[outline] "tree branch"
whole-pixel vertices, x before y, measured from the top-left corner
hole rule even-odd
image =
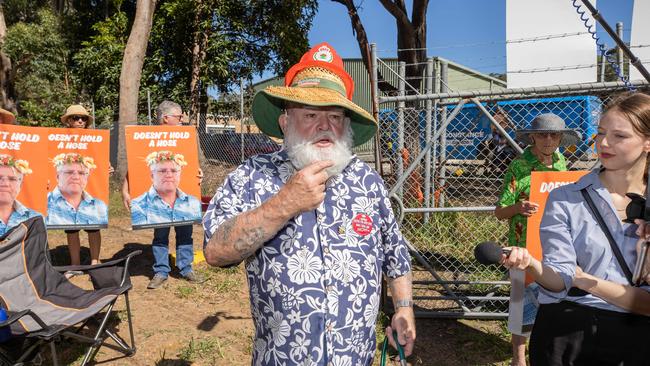
[[[392,1],[388,0],[380,0],[380,2],[384,7],[396,20],[400,26],[407,28],[412,29],[413,27],[405,11]]]

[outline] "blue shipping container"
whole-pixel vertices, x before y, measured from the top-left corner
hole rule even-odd
[[[493,115],[498,109],[506,114],[514,126],[506,129],[513,139],[516,130],[528,127],[535,116],[544,113],[553,113],[563,118],[569,128],[576,129],[582,135],[582,141],[578,146],[569,147],[569,151],[579,156],[591,150],[589,146],[592,142],[597,130],[597,124],[602,108],[602,103],[600,99],[594,96],[575,96],[571,97],[544,98],[496,102],[497,108],[492,104],[483,104]],[[493,132],[488,118],[472,102],[464,105],[459,113],[447,128],[447,158],[454,159],[476,159],[481,142],[491,138]],[[384,110],[379,113],[382,124],[382,133],[387,140],[391,141],[390,146],[383,147],[393,152],[397,152],[397,110]],[[425,112],[420,110],[419,117],[420,132],[425,130]],[[423,131],[420,135],[421,148],[425,146]],[[455,104],[446,106],[449,114],[456,106]]]

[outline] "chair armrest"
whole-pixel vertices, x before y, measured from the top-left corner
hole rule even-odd
[[[0,323],[0,327],[8,326],[14,323],[20,319],[26,316],[30,316],[42,329],[48,329],[47,325],[34,313],[30,309],[26,309],[21,311],[15,312],[11,311],[7,311],[7,319]]]
[[[81,271],[86,272],[90,270],[100,268],[107,267],[111,267],[116,265],[122,262],[127,262],[126,267],[132,256],[139,255],[143,252],[140,250],[136,250],[129,253],[124,257],[109,261],[93,265],[80,265],[58,266],[54,266],[55,270],[61,273],[68,271]]]

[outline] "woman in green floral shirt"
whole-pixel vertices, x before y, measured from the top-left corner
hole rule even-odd
[[[561,146],[576,145],[580,140],[580,136],[576,131],[566,128],[565,123],[560,117],[551,113],[538,115],[531,123],[530,128],[517,131],[517,139],[528,145],[521,156],[511,162],[504,176],[502,190],[494,212],[497,219],[509,219],[508,246],[526,247],[526,232],[527,218],[538,211],[540,204],[529,201],[531,171],[562,171],[567,170],[565,158],[557,149]],[[518,366],[526,366],[525,346],[527,337],[534,322],[537,308],[537,286],[533,284],[522,289],[525,274],[521,271],[511,271],[512,286],[510,303],[513,304],[513,291],[523,292],[523,318],[519,328],[519,321],[513,321],[514,312],[511,307],[508,327],[512,335],[513,358],[511,365]]]

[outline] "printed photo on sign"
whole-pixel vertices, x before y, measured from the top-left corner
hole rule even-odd
[[[201,222],[201,213],[198,149],[195,128],[188,126],[126,126],[126,140],[128,167],[129,191],[131,198],[131,212],[132,228],[138,229],[190,224]]]
[[[47,128],[29,127],[1,124],[0,129],[0,205],[4,214],[0,217],[0,236],[4,235],[7,231],[24,221],[35,216],[42,216],[46,212],[47,178],[47,161],[42,158],[47,152]]]
[[[109,175],[110,164],[109,159],[109,131],[65,128],[50,128],[47,134],[49,167],[46,222],[48,229],[95,229],[107,227],[108,221]]]

